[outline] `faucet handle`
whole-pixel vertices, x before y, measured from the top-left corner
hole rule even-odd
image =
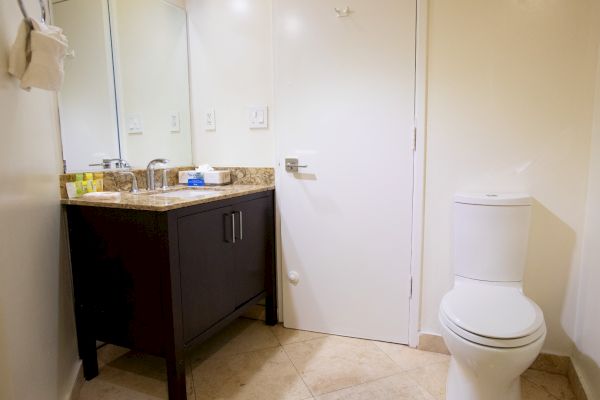
[[[130,171],[126,171],[128,172],[119,172],[120,175],[124,175],[131,176],[132,178],[132,184],[130,192],[133,193],[138,193],[139,191],[137,180],[137,179],[134,173]]]
[[[104,159],[99,163],[89,164],[89,166],[100,166],[104,168],[102,169],[111,169],[114,162],[115,168],[120,169],[127,169],[131,168],[130,164],[125,160],[120,158],[115,158],[113,159]]]

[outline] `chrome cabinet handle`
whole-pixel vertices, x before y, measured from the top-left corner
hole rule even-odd
[[[234,236],[236,239],[243,240],[243,212],[239,211],[233,211],[232,214],[232,218],[235,219],[236,217],[236,213],[239,217],[239,236],[237,236],[237,234],[234,228]]]
[[[233,212],[231,213],[232,227],[232,241],[231,243],[235,244],[236,242],[236,235],[235,230],[236,232],[235,216],[235,212]]]

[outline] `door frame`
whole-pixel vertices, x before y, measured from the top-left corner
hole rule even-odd
[[[411,296],[409,300],[409,346],[415,348],[419,345],[421,306],[424,227],[425,172],[426,162],[427,104],[427,57],[428,35],[428,0],[414,0],[416,4],[415,67],[414,127],[415,131],[415,148],[413,156],[413,192],[411,238],[411,263],[410,267],[411,281]],[[278,319],[281,323],[284,319],[283,310],[283,290],[282,285],[284,281],[281,250],[282,250],[279,207],[276,201],[276,265],[277,275]],[[281,162],[280,140],[277,131],[277,119],[274,117],[272,125],[275,133],[275,147],[277,159],[275,163],[275,184],[277,188],[282,176],[285,172]],[[273,100],[273,114],[277,116],[277,97],[274,93]],[[271,24],[275,23],[273,15]]]
[[[415,150],[413,160],[413,205],[412,228],[411,285],[412,290],[409,305],[409,346],[416,348],[419,344],[419,336],[421,324],[422,284],[424,226],[426,157],[427,117],[427,59],[428,37],[428,0],[415,0],[417,4],[416,28],[415,99]]]

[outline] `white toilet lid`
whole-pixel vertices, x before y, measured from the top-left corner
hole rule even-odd
[[[504,340],[521,338],[532,335],[538,331],[544,322],[543,312],[535,303],[524,295],[518,288],[486,284],[471,283],[458,285],[452,290],[446,294],[441,303],[441,310],[445,315],[447,319],[458,327],[473,334],[484,337]]]

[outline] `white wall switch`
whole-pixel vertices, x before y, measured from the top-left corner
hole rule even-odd
[[[208,131],[215,131],[216,129],[216,116],[215,111],[214,109],[210,109],[206,111],[205,116],[205,130]]]
[[[143,117],[141,113],[127,113],[125,120],[127,133],[132,134],[139,134],[143,133],[144,129]]]
[[[253,106],[249,108],[249,129],[263,129],[268,128],[268,106]]]
[[[176,111],[172,111],[169,115],[169,128],[170,132],[177,133],[175,132],[180,132],[180,113]]]

